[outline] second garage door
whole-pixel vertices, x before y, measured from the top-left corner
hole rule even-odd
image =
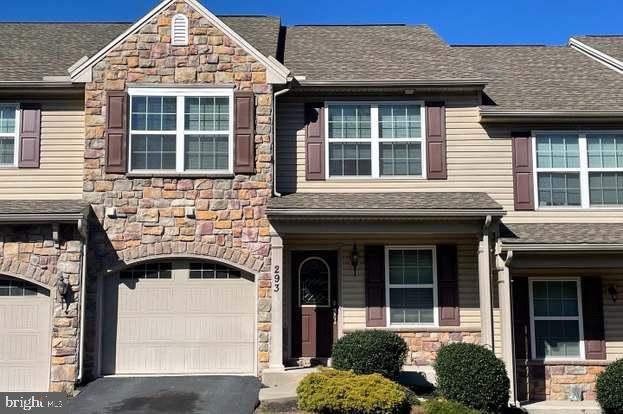
[[[252,276],[238,270],[209,262],[169,262],[141,265],[112,276],[105,285],[104,339],[103,374],[176,374],[255,373],[255,284]]]

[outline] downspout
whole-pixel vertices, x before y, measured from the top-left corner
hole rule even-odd
[[[277,197],[281,197],[281,192],[280,194],[277,190],[277,140],[276,128],[277,124],[277,116],[276,112],[277,106],[277,99],[278,97],[287,93],[291,90],[289,88],[278,91],[273,94],[273,106],[272,111],[273,123],[272,127],[273,145],[273,195]]]
[[[84,354],[85,323],[84,321],[87,296],[86,281],[86,272],[88,244],[88,225],[86,219],[83,218],[78,221],[78,230],[83,240],[82,247],[82,257],[80,289],[80,318],[79,325],[80,329],[79,358],[79,368],[78,372],[77,383],[80,384],[83,378]]]

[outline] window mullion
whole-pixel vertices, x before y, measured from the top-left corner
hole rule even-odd
[[[379,109],[378,104],[371,105],[371,165],[371,172],[373,178],[379,178],[380,174],[379,172],[380,168],[379,151],[380,153],[379,130]]]
[[[185,96],[177,96],[177,100],[176,102],[177,106],[176,123],[176,172],[183,172],[185,169],[184,161],[185,141],[184,131],[185,127],[184,117],[185,107]]]
[[[580,177],[581,199],[581,204],[583,208],[590,208],[589,176],[588,169],[588,150],[587,143],[586,134],[579,134]]]

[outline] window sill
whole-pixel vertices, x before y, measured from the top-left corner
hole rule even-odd
[[[581,366],[604,366],[608,365],[612,361],[602,360],[582,360],[567,359],[563,360],[529,360],[526,365],[533,366],[566,366],[570,365]]]
[[[231,173],[212,174],[208,173],[194,172],[184,172],[182,173],[178,172],[168,173],[164,172],[160,173],[151,173],[131,172],[126,174],[127,178],[198,178],[231,179],[235,177],[235,174]]]
[[[424,181],[428,180],[424,177],[377,177],[363,176],[361,177],[327,177],[326,180],[329,181],[357,182],[366,181],[389,182],[395,181],[396,182]]]
[[[415,332],[419,333],[422,332],[432,332],[430,333],[439,332],[480,332],[482,329],[475,327],[447,326],[442,327],[426,326],[391,326],[389,327],[367,327],[362,329],[381,330],[396,332],[402,332],[406,333]],[[343,333],[352,333],[361,329],[345,329]]]

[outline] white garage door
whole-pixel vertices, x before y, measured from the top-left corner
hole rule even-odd
[[[132,268],[114,276],[106,283],[104,323],[104,348],[103,369],[105,374],[195,374],[218,373],[254,373],[255,350],[255,286],[253,277],[236,270],[212,263],[169,262],[144,265]]]
[[[41,288],[21,280],[0,276],[0,392],[48,391],[48,385],[50,362],[50,295]]]

